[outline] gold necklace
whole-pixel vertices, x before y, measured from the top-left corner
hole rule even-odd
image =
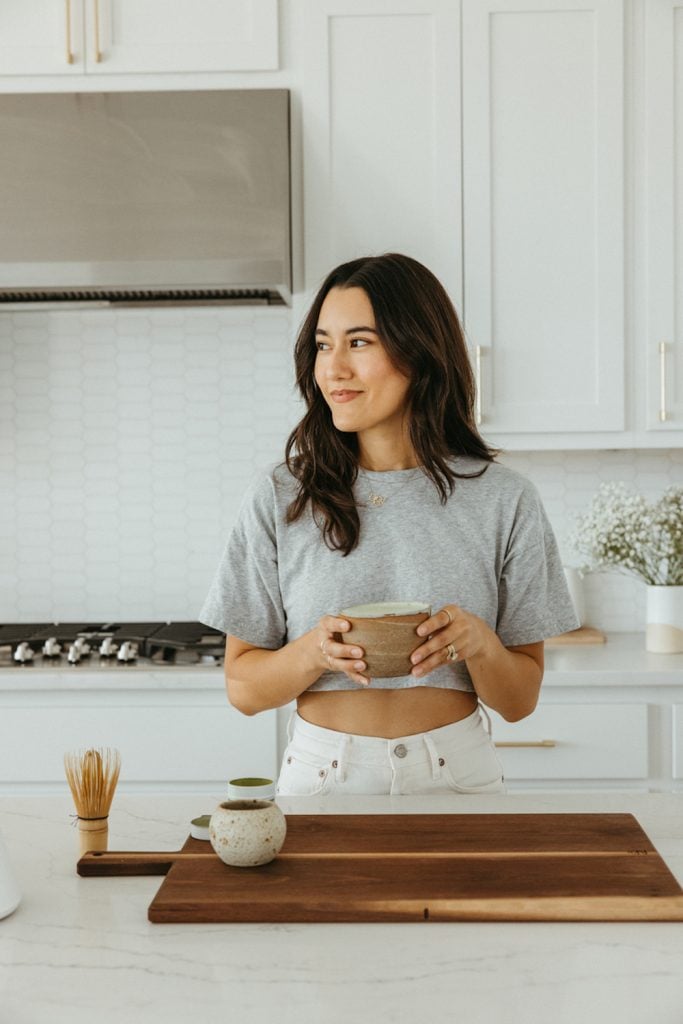
[[[406,476],[397,482],[399,483],[386,494],[381,494],[374,489],[368,477],[367,473],[364,469],[359,468],[358,472],[365,480],[369,490],[368,497],[369,504],[374,507],[382,507],[390,497],[403,487],[403,485],[412,480],[417,473],[421,471],[420,466],[406,472]]]

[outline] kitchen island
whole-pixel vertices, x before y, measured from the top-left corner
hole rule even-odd
[[[147,908],[162,880],[158,877],[81,878],[75,873],[79,842],[68,818],[74,809],[68,796],[25,796],[0,798],[0,828],[24,896],[16,913],[0,922],[0,1023],[5,1024],[90,1023],[176,1024],[201,1018],[276,1024],[363,1022],[417,1022],[455,1018],[474,1024],[581,1024],[585,1021],[670,1024],[683,1022],[683,924],[635,923],[503,923],[154,925],[147,921]],[[678,880],[683,883],[683,794],[598,792],[469,797],[281,798],[284,813],[510,813],[629,812],[635,815]],[[186,840],[191,818],[212,810],[223,796],[118,795],[110,816],[110,849],[175,850]]]

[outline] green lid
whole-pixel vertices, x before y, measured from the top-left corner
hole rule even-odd
[[[255,777],[244,777],[242,778],[229,779],[229,785],[235,786],[252,787],[273,785],[273,780],[271,779]]]

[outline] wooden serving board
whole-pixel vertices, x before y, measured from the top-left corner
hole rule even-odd
[[[520,921],[683,921],[683,891],[632,814],[388,814],[384,815],[289,815],[286,842],[276,860],[257,868],[236,868],[223,865],[208,843],[189,838],[180,852],[87,852],[78,863],[79,875],[167,874],[148,911],[149,921],[178,923],[277,922]]]
[[[605,633],[593,627],[583,626],[571,631],[546,639],[545,646],[560,646],[578,644],[598,644],[605,643],[607,638]]]

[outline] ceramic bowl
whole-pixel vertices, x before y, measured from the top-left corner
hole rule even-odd
[[[252,867],[268,863],[276,857],[283,845],[286,833],[286,819],[277,804],[270,801],[236,800],[222,802],[211,816],[209,827],[209,839],[214,850],[222,861],[228,865],[240,867]]]
[[[379,602],[348,607],[339,611],[339,617],[349,621],[351,629],[343,634],[337,634],[334,639],[363,648],[367,669],[366,675],[376,678],[390,678],[409,675],[412,667],[409,655],[425,641],[416,634],[417,626],[431,615],[431,607],[423,602]]]
[[[270,779],[258,777],[242,777],[238,778],[230,779],[228,783],[228,798],[231,800],[259,800],[274,799],[276,787],[274,781]]]

